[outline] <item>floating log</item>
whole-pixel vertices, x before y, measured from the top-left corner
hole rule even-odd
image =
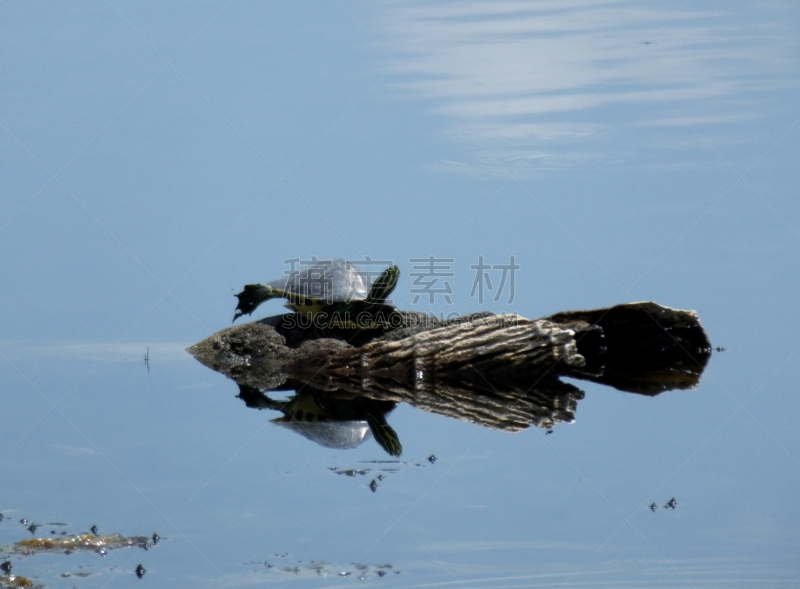
[[[562,374],[585,364],[585,360],[578,352],[574,331],[546,320],[529,320],[517,315],[492,315],[433,328],[400,339],[386,340],[379,338],[360,347],[344,347],[338,350],[304,351],[286,362],[285,371],[294,378],[326,388],[342,388],[347,380],[393,380],[404,385],[428,378],[443,380],[450,378],[484,378],[491,381],[510,377],[514,380],[526,380],[533,376],[551,373]]]
[[[577,349],[586,361],[585,365],[572,372],[571,376],[611,386],[620,390],[652,396],[668,390],[696,388],[713,349],[696,312],[668,308],[652,302],[639,302],[595,310],[564,312],[545,318],[564,327],[575,330]]]
[[[388,332],[318,332],[296,328],[286,330],[285,315],[225,329],[187,350],[202,363],[246,386],[269,389],[282,388],[289,379],[323,390],[346,390],[363,394],[400,387],[419,396],[425,382],[469,382],[482,379],[500,389],[511,383],[531,387],[537,380],[567,376],[590,380],[632,392],[651,395],[675,388],[683,389],[696,387],[712,348],[695,312],[671,309],[648,301],[595,310],[560,313],[537,321],[514,315],[477,314],[446,322],[414,314],[407,315],[416,319],[413,326]]]
[[[630,392],[653,396],[667,390],[696,387],[712,349],[696,313],[643,302],[587,311],[566,312],[533,321],[517,315],[478,314],[447,321],[406,312],[408,327],[391,331],[376,330],[348,331],[301,329],[289,314],[225,329],[187,350],[203,364],[232,378],[240,385],[240,397],[249,407],[282,411],[279,422],[328,447],[348,447],[362,442],[369,429],[389,455],[401,453],[400,439],[384,418],[400,402],[420,409],[502,431],[517,432],[532,426],[549,429],[561,422],[573,423],[578,402],[585,396],[582,390],[559,379],[562,375],[592,381]],[[274,401],[266,392],[273,390],[297,391],[286,401]]]

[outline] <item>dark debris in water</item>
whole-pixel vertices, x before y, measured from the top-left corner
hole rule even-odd
[[[62,573],[61,576],[63,578],[68,578],[73,577],[84,578],[88,577],[92,575],[92,573],[88,572],[81,571],[73,573],[67,572]]]
[[[16,575],[4,576],[0,575],[0,589],[25,588],[40,589],[42,585],[34,585],[32,581],[25,577]]]
[[[18,557],[27,557],[43,553],[54,554],[62,553],[68,555],[76,552],[95,553],[105,557],[108,551],[120,548],[140,548],[146,550],[158,541],[159,537],[155,533],[151,539],[145,536],[137,536],[127,537],[120,534],[100,535],[93,533],[86,533],[69,535],[65,532],[58,533],[54,530],[50,530],[51,536],[28,538],[7,546],[0,546],[0,558],[14,555]],[[42,589],[42,585],[36,584],[27,577],[12,573],[12,560],[4,560],[0,565],[0,589],[27,587],[34,589]],[[59,575],[64,578],[76,577],[81,578],[89,576],[93,573],[82,571],[65,571]],[[32,533],[40,526],[34,523],[30,524],[26,517],[19,521]],[[66,524],[59,522],[48,523],[48,526],[66,526]],[[145,569],[140,564],[142,575]],[[83,569],[84,564],[77,567]],[[98,528],[93,526],[93,532]]]
[[[360,464],[391,465],[392,466],[386,466],[382,468],[376,468],[379,472],[390,473],[395,473],[400,472],[402,467],[426,467],[427,465],[415,462],[395,460],[372,460],[370,461],[359,461]],[[434,462],[439,459],[434,455],[432,455],[426,459],[430,461],[432,456]]]
[[[677,501],[673,496],[663,507],[663,509],[670,509],[675,510],[677,506]],[[659,508],[658,503],[654,502],[649,505],[649,509],[653,512],[657,511]]]
[[[92,534],[79,534],[75,535],[53,538],[31,538],[16,543],[4,552],[28,555],[45,552],[60,552],[71,553],[76,551],[105,553],[106,551],[120,548],[135,547],[146,549],[151,545],[151,539],[144,536],[125,537],[119,534],[100,536]]]
[[[343,577],[354,575],[363,580],[370,576],[383,577],[389,572],[400,574],[400,570],[395,570],[391,564],[371,565],[360,563],[351,563],[348,567],[322,561],[313,561],[306,563],[299,561],[293,564],[286,564],[282,566],[277,566],[268,560],[258,562],[246,562],[243,566],[258,566],[260,570],[268,571],[274,574],[290,574],[295,576],[312,575],[324,578]],[[273,555],[278,558],[286,558],[289,554]]]
[[[340,468],[336,466],[328,467],[328,470],[338,475],[343,475],[351,477],[366,476],[374,470],[379,473],[371,481],[368,486],[371,491],[375,493],[379,486],[379,482],[384,481],[389,474],[399,473],[401,469],[396,467],[404,466],[425,467],[425,464],[396,460],[370,460],[368,461],[359,461],[360,464],[388,465],[397,466],[386,468],[352,468],[350,469]],[[430,464],[434,464],[439,458],[432,453],[427,459]]]
[[[328,469],[336,474],[349,476],[351,477],[362,476],[366,475],[369,471],[369,469],[340,469],[337,467],[331,467]]]
[[[135,570],[135,572],[136,576],[140,579],[142,579],[146,572],[146,571],[142,564],[139,564]]]

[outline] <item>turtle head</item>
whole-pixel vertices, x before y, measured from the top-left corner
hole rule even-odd
[[[377,303],[385,301],[395,288],[397,284],[400,275],[400,271],[399,267],[395,265],[385,270],[373,283],[367,298],[367,301],[371,303]]]
[[[233,321],[235,322],[239,317],[245,314],[250,315],[262,302],[281,296],[280,291],[268,285],[266,286],[259,284],[250,284],[245,286],[243,290],[239,294],[235,295],[239,300]]]

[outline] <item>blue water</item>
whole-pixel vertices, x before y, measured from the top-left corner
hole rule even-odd
[[[800,587],[799,439],[798,432],[800,225],[797,158],[800,148],[800,6],[795,2],[724,4],[598,2],[292,3],[212,2],[179,4],[99,2],[58,5],[0,2],[0,369],[3,404],[0,449],[0,546],[33,537],[18,520],[42,524],[35,534],[101,532],[162,537],[152,549],[8,557],[14,571],[48,587],[186,586],[579,587],[591,585],[681,587]],[[280,277],[290,257],[392,260],[404,273],[393,299],[399,307],[441,314],[486,310],[530,317],[641,300],[697,311],[716,352],[697,389],[647,398],[584,382],[575,423],[508,434],[401,406],[388,416],[405,449],[396,464],[371,440],[350,451],[331,451],[269,422],[279,414],[245,408],[235,384],[196,362],[183,350],[230,324],[241,286]],[[411,258],[451,258],[451,301],[415,297]],[[513,300],[469,297],[480,255],[491,265],[518,263]],[[253,318],[281,313],[280,303],[269,302]],[[378,473],[386,474],[375,493],[367,486]],[[370,470],[353,478],[332,468]],[[133,572],[140,562],[148,572],[140,582]]]

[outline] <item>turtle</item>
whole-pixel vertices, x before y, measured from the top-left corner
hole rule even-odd
[[[311,264],[265,285],[249,284],[236,296],[239,300],[233,321],[245,314],[250,315],[261,303],[274,298],[283,298],[287,300],[286,307],[312,320],[323,312],[329,326],[362,329],[390,325],[397,327],[404,325],[403,316],[386,300],[398,283],[400,269],[395,265],[388,268],[369,286],[369,274],[357,266],[342,259],[320,260],[313,258]]]
[[[329,392],[305,387],[285,401],[272,399],[259,389],[239,384],[240,396],[250,408],[279,410],[284,415],[271,421],[292,430],[326,448],[339,449],[352,449],[364,442],[371,434],[382,448],[391,456],[400,456],[403,450],[397,432],[386,422],[386,415],[396,407],[396,403],[369,399],[359,395],[337,391]]]

